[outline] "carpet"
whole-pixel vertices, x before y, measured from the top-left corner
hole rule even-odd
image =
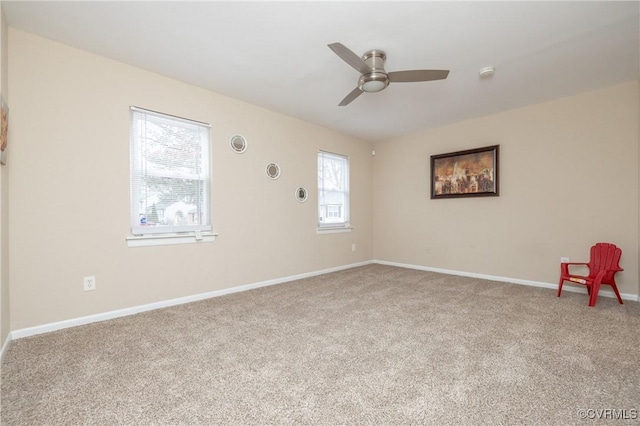
[[[370,265],[12,341],[3,362],[1,376],[1,421],[3,425],[318,425],[359,424],[374,425],[591,424],[595,423],[638,424],[640,398],[640,310],[637,303],[600,297],[595,308],[588,308],[586,294],[564,292],[560,299],[552,290],[381,265]]]

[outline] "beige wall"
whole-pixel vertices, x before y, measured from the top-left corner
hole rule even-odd
[[[619,288],[623,293],[638,294],[638,178],[639,114],[638,81],[610,88],[442,127],[375,144],[374,175],[374,259],[556,284],[559,273],[559,258],[566,255],[575,261],[588,261],[588,248],[596,241],[614,242],[623,249],[621,265],[626,270],[619,275]],[[500,197],[430,200],[429,172],[431,155],[496,144],[500,144]]]
[[[6,166],[0,166],[0,347],[4,344],[10,331],[9,266],[9,245],[8,238],[9,234],[8,213],[8,165]],[[4,13],[0,5],[0,92],[8,104],[8,28]]]
[[[12,330],[374,259],[551,283],[556,283],[560,255],[583,261],[593,241],[611,241],[623,247],[621,292],[638,295],[640,179],[638,175],[639,90],[637,82],[425,131],[381,143],[372,144],[148,72],[11,29],[8,53],[2,56],[2,85],[5,93],[7,69],[11,76],[11,165],[2,168],[2,337]],[[129,105],[134,105],[212,123],[213,188],[213,223],[219,238],[214,243],[138,248],[127,248],[129,192]],[[501,144],[501,197],[429,200],[429,155],[493,144]],[[319,149],[345,154],[351,157],[352,234],[317,235],[315,231],[316,203],[316,154]],[[227,147],[230,135],[241,133],[250,141],[247,153],[238,156]],[[273,160],[282,166],[282,176],[276,181],[267,180],[263,167]],[[292,198],[297,185],[310,189],[310,199],[302,205]],[[81,277],[96,275],[97,291],[83,292]],[[11,294],[11,311],[8,317],[8,281]],[[6,45],[6,26],[3,21],[2,42]]]
[[[15,30],[10,28],[9,61],[12,97],[11,111],[10,226],[11,326],[13,330],[154,302],[350,264],[372,259],[371,144],[357,139],[148,72]],[[133,105],[212,123],[213,186],[212,193],[214,230],[220,234],[214,243],[128,248],[125,239],[129,230],[129,105]],[[349,234],[316,235],[316,158],[319,148],[351,156],[351,218],[355,229]],[[235,133],[243,134],[249,143],[247,152],[239,156],[228,147],[228,139]],[[266,163],[277,161],[283,172],[277,181],[268,180],[264,171]],[[296,186],[307,186],[310,196],[305,204],[293,199]],[[83,292],[83,276],[96,275],[97,291]]]

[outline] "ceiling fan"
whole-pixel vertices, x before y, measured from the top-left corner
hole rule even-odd
[[[361,73],[357,87],[346,96],[339,104],[339,106],[346,106],[364,92],[378,92],[384,89],[392,82],[416,82],[446,79],[450,70],[413,70],[386,72],[384,68],[384,63],[386,59],[386,54],[380,50],[372,50],[368,51],[361,57],[339,42],[335,42],[327,46],[348,64]]]

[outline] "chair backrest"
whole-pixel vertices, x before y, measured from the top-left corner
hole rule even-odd
[[[603,269],[619,269],[619,262],[621,255],[621,249],[616,246],[616,245],[608,243],[598,243],[591,247],[589,266],[590,271],[590,275],[595,276]],[[609,271],[603,279],[603,282],[611,282],[616,271]]]

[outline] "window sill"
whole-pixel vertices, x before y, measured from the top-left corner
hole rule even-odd
[[[352,231],[353,227],[351,226],[342,226],[338,227],[318,227],[317,230],[317,234],[326,234],[343,233],[347,233]]]
[[[184,244],[205,243],[214,241],[218,234],[211,232],[201,232],[199,240],[194,233],[182,234],[141,235],[130,236],[126,237],[127,243],[129,248],[138,247],[154,246],[167,245]]]

